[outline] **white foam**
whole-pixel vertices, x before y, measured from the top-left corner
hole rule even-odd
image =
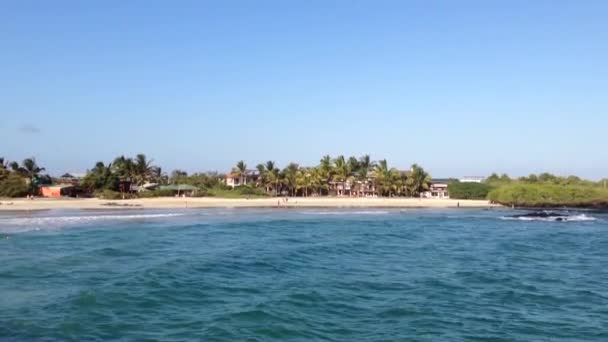
[[[313,215],[382,215],[389,214],[389,212],[387,211],[355,211],[346,210],[342,211],[307,211],[301,212],[302,214]]]
[[[596,219],[595,217],[589,216],[585,214],[579,214],[577,215],[559,215],[547,217],[534,217],[530,216],[510,217],[500,217],[500,219],[505,220],[535,221],[556,222],[561,221],[559,222],[582,221],[595,221]]]
[[[0,219],[0,227],[6,227],[10,228],[21,227],[29,227],[33,229],[50,226],[53,227],[77,224],[102,221],[115,221],[126,220],[149,219],[173,217],[185,215],[181,213],[152,213],[148,214],[122,214],[94,215],[64,216],[25,217],[20,217],[4,219]]]

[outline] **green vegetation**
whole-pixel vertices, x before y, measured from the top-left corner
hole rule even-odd
[[[18,197],[25,196],[29,194],[36,194],[37,190],[37,185],[51,183],[51,178],[40,173],[45,170],[37,164],[35,158],[27,158],[20,164],[16,162],[9,162],[0,157],[0,197]]]
[[[27,184],[24,178],[15,173],[6,173],[5,176],[0,175],[0,197],[19,197],[26,196],[30,190],[30,188]]]
[[[118,199],[174,196],[179,195],[236,198],[250,198],[272,196],[325,196],[329,195],[348,196],[418,196],[429,189],[431,182],[430,175],[416,163],[407,170],[399,170],[389,165],[386,159],[374,161],[367,155],[347,158],[341,155],[333,158],[328,155],[322,157],[317,166],[303,167],[293,162],[280,169],[274,161],[258,164],[254,170],[248,169],[245,161],[239,161],[228,175],[211,172],[189,174],[181,170],[175,170],[168,175],[143,154],[132,157],[119,156],[109,163],[97,162],[81,181],[80,186],[88,193],[100,198],[113,200]],[[546,173],[540,173],[514,179],[505,174],[492,174],[482,183],[470,183],[450,182],[448,190],[452,199],[485,199],[505,205],[536,207],[557,206],[591,207],[608,205],[608,178],[594,182],[574,176],[562,177]],[[45,169],[37,164],[35,158],[26,158],[22,163],[10,162],[0,157],[0,197],[17,197],[37,193],[39,184],[51,184],[51,178],[43,173]],[[228,186],[226,179],[232,179],[234,187]]]
[[[450,182],[448,186],[448,190],[450,198],[457,199],[473,199],[477,200],[486,199],[489,193],[492,188],[490,185],[484,183],[464,182]]]
[[[608,206],[608,190],[606,189],[603,181],[596,183],[575,176],[563,177],[556,176],[548,173],[543,173],[538,175],[531,175],[514,180],[507,177],[501,177],[497,179],[491,176],[486,182],[495,188],[488,193],[488,199],[494,202],[509,206],[536,207],[553,207],[558,206],[581,207],[604,207]]]
[[[246,185],[242,185],[233,189],[220,186],[208,189],[207,196],[213,197],[228,198],[246,198],[267,197],[267,195],[264,191],[264,189],[254,187]]]

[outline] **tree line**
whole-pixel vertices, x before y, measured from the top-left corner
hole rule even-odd
[[[296,163],[290,163],[282,169],[278,168],[273,160],[256,165],[255,169],[259,176],[258,185],[264,188],[266,194],[271,195],[286,194],[293,196],[327,195],[336,190],[345,191],[347,188],[350,193],[360,193],[367,189],[373,189],[381,196],[416,196],[430,187],[431,176],[420,166],[414,163],[409,170],[405,171],[390,167],[386,159],[373,161],[368,154],[358,158],[354,156],[347,158],[342,155],[333,158],[326,154],[320,160],[318,165],[310,167],[303,167]],[[245,162],[239,161],[231,171],[231,175],[241,179],[240,184],[242,184],[249,171]]]
[[[232,189],[224,183],[225,175],[214,172],[200,172],[189,175],[186,171],[177,169],[168,174],[163,173],[160,167],[156,166],[142,153],[133,158],[121,156],[110,163],[99,162],[87,173],[81,185],[92,191],[106,190],[119,191],[120,183],[125,182],[140,186],[146,183],[171,184],[187,184],[195,186],[209,195],[228,195],[229,190],[246,195],[261,195],[272,196],[285,195],[296,196],[329,195],[332,191],[331,184],[339,185],[341,190],[349,187],[351,192],[361,192],[364,187],[370,187],[382,196],[417,196],[430,187],[431,177],[421,166],[414,164],[407,172],[389,166],[387,160],[373,161],[368,154],[357,158],[353,156],[348,159],[341,155],[333,158],[328,155],[322,157],[317,166],[303,167],[296,163],[289,163],[282,169],[272,160],[259,164],[253,169],[249,169],[244,161],[240,160],[228,174],[240,180],[238,184],[243,184],[255,175],[255,181]]]
[[[52,181],[48,175],[41,174],[46,169],[39,166],[34,158],[26,158],[20,163],[14,161],[10,162],[4,158],[0,156],[0,197],[17,197],[36,194],[38,185],[43,184],[50,184]]]

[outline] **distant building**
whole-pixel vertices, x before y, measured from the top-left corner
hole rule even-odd
[[[57,184],[63,184],[80,185],[81,182],[84,177],[84,175],[80,173],[65,173],[55,180]]]
[[[254,185],[259,181],[260,175],[257,170],[247,170],[242,174],[237,174],[233,172],[228,173],[225,177],[225,184],[233,188],[238,186],[245,185]]]
[[[425,198],[432,198],[447,199],[449,198],[448,185],[450,181],[449,179],[432,179],[428,190],[422,193],[421,196]]]
[[[485,177],[479,176],[465,176],[461,178],[460,177],[459,182],[464,183],[480,183],[484,181],[485,179]]]
[[[76,196],[80,193],[80,189],[73,185],[69,184],[56,184],[52,185],[45,185],[39,187],[40,195],[44,197],[57,198],[65,196],[69,196],[72,197]]]

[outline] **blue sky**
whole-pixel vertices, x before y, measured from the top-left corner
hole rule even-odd
[[[608,1],[100,1],[4,1],[0,4],[0,155],[13,160],[33,156],[53,173],[84,171],[98,160],[109,161],[116,155],[144,152],[167,170],[227,170],[242,158],[251,166],[271,158],[283,166],[291,160],[314,166],[323,154],[370,154],[375,159],[387,158],[392,166],[404,168],[417,161],[435,176],[485,175],[494,171],[518,175],[543,171],[597,178],[608,176]]]

